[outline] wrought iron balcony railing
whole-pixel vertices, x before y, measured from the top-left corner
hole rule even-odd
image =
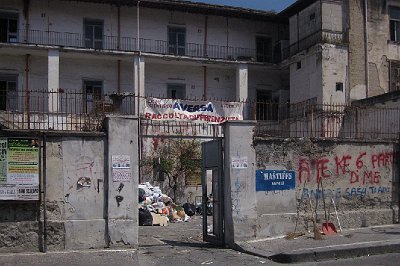
[[[44,45],[101,50],[108,50],[125,51],[129,52],[138,51],[149,53],[205,58],[244,61],[257,61],[256,49],[227,46],[215,45],[210,44],[208,45],[193,43],[185,43],[185,45],[177,46],[164,40],[157,40],[140,38],[138,43],[136,38],[130,37],[123,37],[103,35],[101,40],[88,37],[83,34],[77,33],[49,31],[35,30],[32,29],[28,30],[22,29],[17,32],[12,33],[8,32],[0,32],[0,43],[14,43],[21,44]]]

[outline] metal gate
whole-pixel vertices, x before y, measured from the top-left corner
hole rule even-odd
[[[218,124],[205,124],[189,122],[164,121],[160,122],[149,120],[139,119],[140,133],[139,137],[143,148],[143,143],[148,139],[197,139],[201,141],[202,163],[202,173],[201,178],[202,190],[203,236],[203,241],[210,242],[217,245],[224,245],[223,202],[223,187],[222,183],[223,167],[222,145],[224,136],[223,130],[223,126]],[[143,156],[143,151],[139,151],[139,156]]]
[[[222,139],[202,143],[202,180],[203,202],[203,240],[218,245],[224,245],[224,219],[223,174],[223,152]],[[211,183],[211,187],[207,186]]]

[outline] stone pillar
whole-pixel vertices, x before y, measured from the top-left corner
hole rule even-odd
[[[236,100],[239,101],[243,101],[248,99],[248,65],[246,64],[239,64],[236,69]],[[243,117],[244,119],[248,119],[249,115],[249,113],[247,109],[247,105],[245,105],[244,108],[243,113]]]
[[[225,180],[224,187],[225,203],[224,201],[225,210],[224,214],[225,218],[225,243],[231,246],[239,241],[255,239],[257,230],[257,212],[256,208],[257,204],[255,183],[256,157],[253,145],[253,132],[256,122],[254,121],[229,121],[224,124],[225,140],[224,152],[225,168],[224,174]],[[246,167],[236,167],[232,165],[232,159],[243,159],[248,162]]]
[[[145,65],[144,58],[143,56],[135,55],[134,58],[134,90],[136,98],[136,112],[137,112],[143,107],[142,103],[145,95]]]
[[[57,112],[60,110],[59,101],[59,92],[58,94],[59,86],[59,50],[55,49],[50,49],[48,52],[48,90],[49,94],[48,101],[48,106],[49,112]]]
[[[110,248],[120,247],[137,248],[138,244],[138,189],[139,171],[138,167],[139,163],[138,146],[138,120],[130,118],[121,118],[109,117],[106,119],[108,140],[108,184],[107,226]]]

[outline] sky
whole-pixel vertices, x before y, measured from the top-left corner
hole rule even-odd
[[[274,11],[278,12],[284,9],[289,6],[295,2],[295,0],[193,0],[191,1],[198,2],[208,3],[212,4],[225,5],[241,7],[254,9],[270,11]]]

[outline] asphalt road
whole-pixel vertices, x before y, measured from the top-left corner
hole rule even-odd
[[[52,252],[45,254],[41,253],[23,254],[0,254],[0,266],[12,266],[27,265],[31,266],[44,265],[71,266],[75,265],[96,266],[108,266],[115,265],[119,266],[132,265],[148,266],[155,265],[179,266],[194,265],[231,265],[235,266],[248,265],[283,265],[264,258],[249,255],[229,249],[219,248],[211,245],[202,241],[202,234],[201,217],[196,216],[188,222],[170,224],[165,227],[139,227],[139,250],[98,250],[74,252]],[[330,266],[349,265],[354,266],[377,265],[400,265],[400,253],[388,254],[347,259],[304,263],[292,265],[317,265]]]

